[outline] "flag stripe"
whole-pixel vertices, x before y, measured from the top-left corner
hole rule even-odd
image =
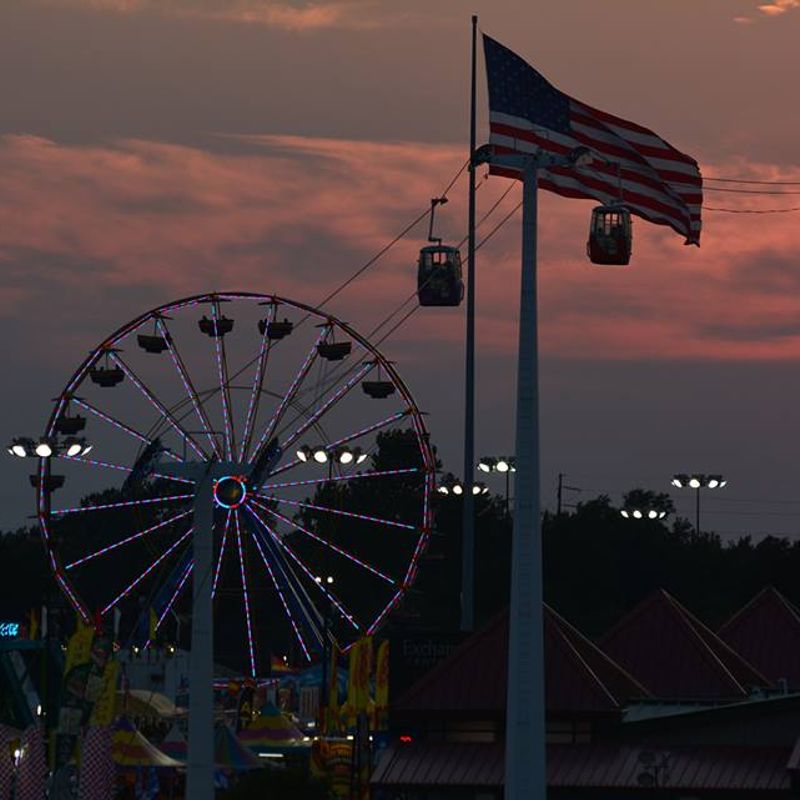
[[[656,211],[681,233],[692,228],[693,221],[689,208],[678,199],[664,193],[650,191],[638,180],[623,180],[622,201],[632,208],[645,207],[651,211]],[[602,180],[598,176],[574,169],[562,169],[555,168],[544,171],[553,177],[553,182],[560,185],[583,186],[585,198],[599,200],[604,203],[620,202],[620,194],[615,176],[607,181]],[[498,146],[498,152],[526,151],[517,143],[517,147]],[[542,149],[548,149],[546,140],[542,140]],[[501,145],[501,141],[491,137],[497,145]],[[507,145],[506,141],[502,141],[502,145]],[[543,188],[550,188],[543,183]]]
[[[493,123],[490,128],[491,132],[497,135],[492,138],[493,142],[499,145],[505,145],[509,152],[523,149],[515,146],[520,139],[527,141],[551,152],[565,155],[573,148],[553,141],[544,136],[521,130],[518,135],[514,136],[514,129],[507,125]],[[636,165],[630,166],[630,162],[621,161],[620,177],[624,180],[631,180],[658,191],[662,190],[663,182],[656,177],[645,175],[636,170]],[[699,205],[702,201],[702,194],[688,185],[685,189],[676,192],[685,203],[694,203]],[[590,166],[593,172],[610,175],[616,180],[617,171],[614,165],[597,163]],[[533,152],[539,148],[535,147],[526,151]]]

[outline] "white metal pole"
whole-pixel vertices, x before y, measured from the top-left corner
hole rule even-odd
[[[524,171],[522,241],[521,298],[519,333],[516,437],[517,466],[514,503],[506,732],[506,769],[505,800],[544,800],[546,795],[542,569],[540,502],[537,297],[537,158],[533,156],[526,160]]]
[[[186,797],[192,800],[214,800],[213,709],[213,624],[212,620],[213,522],[213,479],[211,465],[199,465],[202,473],[196,476],[197,483],[194,501],[193,564],[193,601],[190,664],[189,729]]]

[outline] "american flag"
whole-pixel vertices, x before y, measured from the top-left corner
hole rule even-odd
[[[553,167],[539,171],[539,186],[565,196],[598,200],[605,204],[624,203],[632,212],[653,223],[668,225],[686,237],[686,244],[699,244],[701,224],[702,180],[697,162],[679,151],[647,128],[593,108],[562,93],[520,57],[488,36],[483,35],[490,106],[490,141],[499,153],[530,153],[538,151],[565,156],[578,147],[587,147],[595,158],[590,165],[575,167]],[[493,167],[493,173],[519,178],[519,172]]]

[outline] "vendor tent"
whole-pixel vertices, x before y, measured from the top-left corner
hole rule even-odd
[[[271,703],[266,703],[259,716],[250,726],[239,733],[239,737],[246,746],[253,750],[279,752],[283,750],[300,746],[309,746],[310,743],[297,727]]]
[[[112,756],[116,764],[123,767],[178,767],[183,766],[180,762],[170,757],[152,744],[125,718],[121,718],[118,722],[113,736],[112,751]]]

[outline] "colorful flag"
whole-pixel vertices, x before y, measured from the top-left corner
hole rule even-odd
[[[376,730],[388,730],[389,682],[389,640],[383,640],[379,646],[377,652],[375,672],[375,692]]]
[[[28,617],[28,638],[35,641],[38,637],[39,627],[39,617],[36,609],[32,608],[29,612]]]
[[[349,663],[348,704],[350,713],[357,714],[362,711],[367,711],[370,699],[369,685],[372,662],[372,637],[363,637],[356,642],[351,649]]]
[[[152,606],[149,610],[149,622],[148,641],[153,644],[156,641],[158,625],[158,616]]]
[[[103,684],[102,689],[93,709],[90,724],[94,726],[108,726],[113,722],[116,705],[116,692],[120,666],[118,661],[110,660],[105,667],[102,678]]]
[[[520,57],[488,36],[483,35],[490,108],[490,142],[501,152],[567,154],[578,147],[588,148],[596,159],[590,164],[579,167],[554,167],[539,170],[539,186],[567,197],[595,199],[605,204],[622,203],[632,212],[653,223],[667,225],[686,237],[686,244],[699,244],[701,226],[702,180],[697,162],[679,151],[647,128],[593,108],[562,93]],[[492,167],[493,173],[519,178],[518,172]]]

